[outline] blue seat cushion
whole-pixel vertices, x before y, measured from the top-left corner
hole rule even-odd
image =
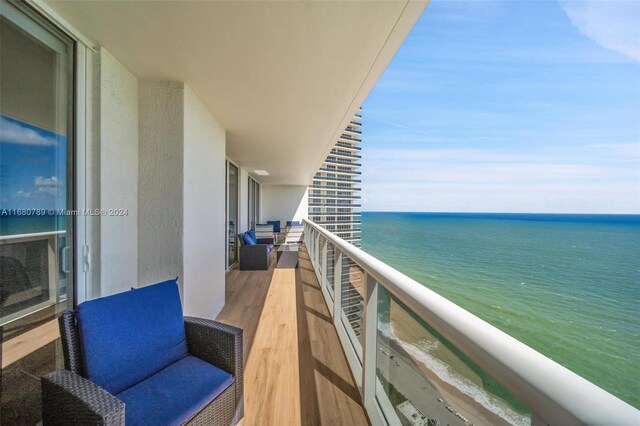
[[[233,383],[233,378],[230,374],[194,356],[187,356],[157,373],[144,381],[116,395],[118,399],[125,403],[125,422],[127,426],[136,425],[179,425],[187,421],[205,407]]]
[[[267,246],[268,252],[272,252],[270,251],[274,248],[274,244],[268,244]]]
[[[82,303],[77,308],[76,315],[85,371],[88,378],[111,393],[116,394],[144,380],[177,361],[187,356],[187,350],[183,316],[179,292],[176,279],[165,282]]]
[[[248,233],[251,238],[254,242],[257,242],[257,239],[256,234],[254,229],[250,230],[249,229]]]
[[[249,233],[247,232],[248,233],[244,233],[242,237],[244,242],[247,246],[252,246],[257,244],[257,242],[253,239],[251,237]]]

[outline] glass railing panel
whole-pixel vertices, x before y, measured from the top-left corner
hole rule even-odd
[[[485,372],[387,291],[380,285],[378,292],[378,313],[376,353],[377,379],[376,399],[391,425],[400,420],[401,424],[414,425],[530,425],[531,414],[524,404],[512,395]]]
[[[334,283],[335,279],[335,260],[337,257],[335,254],[335,250],[334,246],[331,242],[327,242],[326,255],[326,276],[324,282],[326,287],[329,294],[332,299],[334,298],[334,289],[335,287]]]
[[[341,299],[342,319],[348,335],[360,359],[362,359],[363,326],[364,308],[364,298],[366,294],[366,275],[363,270],[347,256],[343,255],[342,262],[342,269],[341,278],[342,282],[341,291]]]

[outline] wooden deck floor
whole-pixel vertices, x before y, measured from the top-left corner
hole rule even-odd
[[[265,425],[363,425],[369,424],[334,327],[306,251],[300,250],[300,266],[296,269],[275,269],[273,262],[269,271],[231,271],[226,276],[226,305],[217,320],[244,328],[245,387],[245,416],[242,426]]]

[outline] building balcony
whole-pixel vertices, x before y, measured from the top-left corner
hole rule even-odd
[[[310,185],[309,184],[309,188],[317,189],[321,189],[329,191],[362,191],[362,188],[357,188],[359,187],[353,186],[348,188],[342,187],[344,186],[326,185],[319,185],[314,183]]]
[[[336,147],[344,148],[345,149],[357,151],[361,151],[362,148],[360,146],[342,142],[341,143],[340,141],[335,144]]]
[[[360,239],[360,230],[330,233],[307,220],[298,269],[234,270],[239,260],[238,237],[263,220],[299,221],[305,216],[335,220],[337,224],[361,223],[358,205],[307,206],[308,180],[317,170],[318,160],[334,147],[359,151],[360,139],[347,135],[327,137],[344,128],[343,116],[356,112],[425,8],[427,2],[325,2],[83,2],[19,1],[2,3],[3,44],[18,60],[2,62],[3,74],[22,79],[17,90],[2,92],[2,118],[22,116],[30,161],[40,159],[40,147],[30,145],[31,127],[40,122],[67,142],[54,144],[58,195],[67,194],[64,205],[92,211],[126,210],[126,216],[66,217],[44,233],[37,227],[1,236],[2,274],[1,424],[42,424],[39,377],[63,366],[57,317],[83,303],[178,277],[183,314],[237,325],[244,330],[244,425],[400,425],[400,416],[438,416],[443,424],[461,424],[454,412],[476,423],[503,424],[455,384],[444,383],[419,361],[427,343],[442,343],[445,369],[463,367],[473,382],[501,390],[496,400],[514,410],[536,424],[623,424],[638,416],[637,411],[348,243]],[[362,173],[345,166],[322,166],[311,187],[354,191]],[[51,177],[49,167],[38,167],[38,175]],[[40,63],[44,66],[25,70],[21,63]],[[361,114],[355,114],[350,125],[361,126]],[[40,101],[44,92],[53,96],[46,106]],[[126,359],[127,347],[112,347]],[[171,43],[158,42],[158,33]],[[290,121],[301,131],[291,132]],[[3,216],[0,231],[8,226]]]
[[[360,179],[341,177],[333,177],[325,176],[317,174],[314,178],[314,180],[324,181],[329,182],[341,182],[348,183],[354,185],[361,183]],[[352,187],[348,188],[348,190],[352,190],[356,189],[352,186]],[[337,187],[340,188],[342,187]]]
[[[347,140],[347,141],[351,141],[359,143],[361,142],[361,139],[352,137],[348,135],[344,134],[343,133],[340,137],[340,139]]]
[[[333,158],[327,158],[324,163],[334,164],[338,164],[347,166],[352,167],[361,167],[361,163],[356,162],[352,160],[344,160]]]
[[[309,193],[309,198],[325,199],[344,199],[355,200],[359,200],[362,198],[358,195],[331,195],[318,193],[313,190]]]
[[[326,167],[320,167],[320,171],[328,172],[333,173],[339,174],[356,175],[361,175],[361,171],[337,169]],[[336,178],[332,178],[330,179],[334,179]]]
[[[323,207],[340,208],[344,208],[361,207],[361,205],[359,204],[344,204],[330,203],[314,202],[310,202],[308,207]]]
[[[358,154],[350,152],[338,152],[335,147],[330,153],[329,156],[334,157],[332,156],[339,157],[349,159],[361,159],[361,156],[358,152]]]

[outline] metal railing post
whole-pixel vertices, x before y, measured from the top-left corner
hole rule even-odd
[[[328,283],[327,274],[328,269],[327,262],[327,253],[328,239],[324,239],[324,242],[320,241],[321,247],[321,251],[322,261],[320,271],[320,275],[321,279],[320,284],[325,287],[326,287]]]
[[[334,257],[335,257],[334,270],[334,299],[333,314],[334,322],[340,321],[340,318],[342,306],[342,263],[343,255],[341,251],[334,247],[335,252]]]
[[[376,371],[377,367],[376,358],[378,303],[378,283],[373,277],[368,274],[366,276],[366,289],[365,312],[363,318],[363,327],[364,331],[363,336],[363,365],[362,369],[363,397],[364,405],[368,412],[372,413],[377,411],[376,398]]]

